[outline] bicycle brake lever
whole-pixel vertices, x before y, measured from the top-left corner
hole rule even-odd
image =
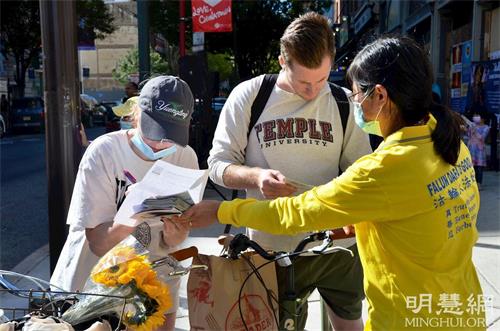
[[[171,277],[176,277],[183,276],[187,274],[192,270],[199,269],[207,270],[208,268],[208,266],[204,265],[193,265],[187,268],[184,268],[172,271],[173,272],[168,273],[168,276]]]
[[[178,266],[180,264],[179,263],[176,259],[169,255],[154,261],[150,263],[153,269],[164,265],[168,265],[170,267],[174,268]]]
[[[319,251],[314,248],[307,250],[310,252],[311,252],[315,254],[327,254],[328,252],[335,251],[345,251],[350,253],[351,257],[354,257],[354,255],[352,251],[346,248],[339,246],[333,246]]]
[[[316,239],[314,240],[323,240],[323,242],[321,245],[315,246],[306,251],[311,252],[315,254],[321,254],[331,245],[332,241],[331,237],[332,231],[328,230],[328,231],[321,232],[314,234]]]

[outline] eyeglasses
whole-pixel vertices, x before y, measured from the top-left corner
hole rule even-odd
[[[144,136],[141,132],[141,136],[144,141],[149,144],[149,143],[154,144],[167,144],[165,143],[172,144],[176,144],[175,141],[168,139],[165,138],[160,140],[154,140],[144,137]]]
[[[364,93],[365,98],[371,95],[374,90],[374,88],[369,88],[367,92],[365,92],[361,90],[355,93],[352,93],[346,96],[351,103],[356,102],[354,99],[355,96],[361,93]]]
[[[363,91],[359,91],[356,93],[352,93],[348,95],[347,96],[349,102],[353,103],[355,101],[354,98],[357,95],[361,93],[363,93]]]

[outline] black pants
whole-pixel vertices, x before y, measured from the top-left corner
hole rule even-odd
[[[482,184],[483,175],[483,171],[484,167],[482,166],[474,166],[476,181],[478,184]]]

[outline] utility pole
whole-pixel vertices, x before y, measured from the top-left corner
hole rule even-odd
[[[137,12],[138,26],[139,68],[139,81],[141,82],[146,79],[150,77],[150,46],[149,23],[149,5],[148,0],[137,0]]]
[[[74,1],[42,1],[40,3],[40,16],[43,52],[44,87],[46,135],[46,155],[48,186],[49,235],[50,259],[51,272],[53,271],[66,238],[66,220],[78,166],[81,156],[81,145],[79,137],[80,112],[78,62],[77,60],[76,5]]]
[[[186,56],[185,55],[185,23],[186,19],[185,14],[185,0],[179,0],[179,21],[180,19],[179,26],[179,53],[180,57]]]

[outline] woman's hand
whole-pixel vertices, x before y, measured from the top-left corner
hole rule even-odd
[[[128,186],[127,187],[125,194],[126,197],[131,191],[137,184],[138,183],[133,183],[135,184],[131,184]]]
[[[220,201],[205,200],[193,206],[185,212],[184,211],[183,215],[177,219],[183,221],[181,222],[186,222],[190,227],[197,228],[201,228],[206,227],[214,223],[218,222],[217,212],[221,203]]]
[[[170,218],[162,217],[163,225],[163,240],[167,246],[172,247],[176,246],[182,243],[187,237],[189,233],[190,228],[188,222],[183,221],[179,220],[181,218],[177,217]]]

